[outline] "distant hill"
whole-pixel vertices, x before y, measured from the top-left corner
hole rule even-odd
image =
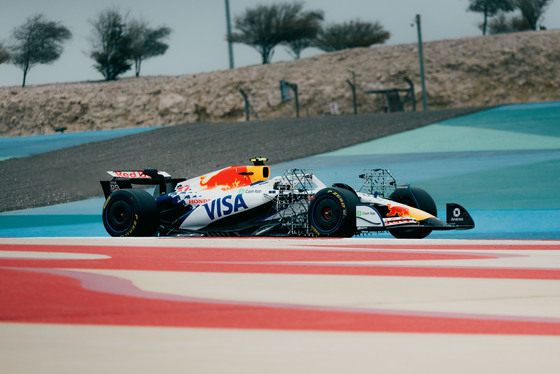
[[[279,81],[286,80],[298,84],[300,116],[330,115],[329,103],[337,103],[340,114],[353,113],[352,92],[347,82],[355,72],[357,90],[358,112],[363,113],[380,111],[385,104],[383,96],[367,94],[363,91],[408,87],[404,77],[410,78],[414,84],[417,107],[421,111],[421,90],[417,43],[355,49],[323,54],[295,61],[246,67],[209,73],[177,76],[156,76],[124,79],[114,82],[86,82],[0,88],[0,136],[11,136],[52,133],[56,127],[67,127],[69,131],[80,131],[119,128],[175,125],[194,122],[245,121],[244,103],[239,87],[248,94],[252,106],[262,119],[294,117],[294,102],[281,100]],[[429,109],[441,109],[490,106],[510,103],[560,100],[560,31],[539,31],[428,42],[424,44],[427,101]]]

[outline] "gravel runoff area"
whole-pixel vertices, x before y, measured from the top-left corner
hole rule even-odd
[[[99,180],[108,180],[107,170],[137,170],[152,168],[166,171],[175,177],[192,177],[231,165],[247,164],[250,158],[256,156],[267,157],[272,164],[310,156],[350,146],[478,111],[485,108],[462,108],[436,111],[313,117],[242,122],[204,123],[195,123],[163,128],[124,137],[77,146],[22,158],[8,159],[0,162],[0,187],[3,195],[0,201],[0,212],[52,205],[102,196]]]

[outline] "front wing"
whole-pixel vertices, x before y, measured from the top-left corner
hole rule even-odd
[[[357,231],[382,231],[400,228],[428,228],[434,230],[462,230],[471,229],[475,227],[474,221],[468,211],[460,205],[455,203],[448,203],[447,208],[446,221],[440,220],[439,218],[432,216],[421,220],[417,220],[409,216],[382,217],[376,209],[368,205],[359,205],[356,209],[356,223]]]

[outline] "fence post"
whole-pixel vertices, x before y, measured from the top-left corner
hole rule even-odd
[[[245,103],[245,109],[246,121],[250,121],[250,110],[248,97],[244,90],[241,88],[239,88],[239,91],[242,95],[244,99]]]
[[[356,89],[355,80],[355,73],[356,72],[352,71],[352,81],[351,81],[348,79],[346,79],[347,84],[348,83],[352,90],[353,100],[353,104],[354,114],[356,115],[358,114],[357,109]]]
[[[412,81],[407,77],[404,77],[404,80],[409,84],[410,88],[410,94],[412,102],[412,110],[415,111],[416,111],[416,103],[415,98],[414,85]]]
[[[299,118],[299,107],[298,88],[297,84],[282,80],[280,81],[280,85],[281,95],[282,101],[287,101],[291,100],[291,97],[289,93],[289,89],[291,89],[294,93],[295,100],[296,118]]]

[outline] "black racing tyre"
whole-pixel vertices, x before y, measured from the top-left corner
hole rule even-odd
[[[150,194],[143,190],[133,189],[122,189],[114,192],[108,197],[103,207],[102,216],[104,226],[107,232],[112,236],[117,237],[140,236],[153,236],[156,232],[158,224],[158,211],[156,202]]]
[[[316,193],[312,199],[309,206],[308,216],[310,227],[318,236],[335,237],[352,237],[356,232],[356,206],[359,202],[358,197],[353,193],[347,189],[335,187],[323,189]]]
[[[402,187],[397,189],[388,197],[391,200],[417,208],[433,215],[437,217],[437,207],[431,195],[426,191],[418,187]],[[432,230],[428,228],[403,228],[399,229],[390,230],[390,232],[395,238],[404,239],[421,239],[426,237],[430,234]]]

